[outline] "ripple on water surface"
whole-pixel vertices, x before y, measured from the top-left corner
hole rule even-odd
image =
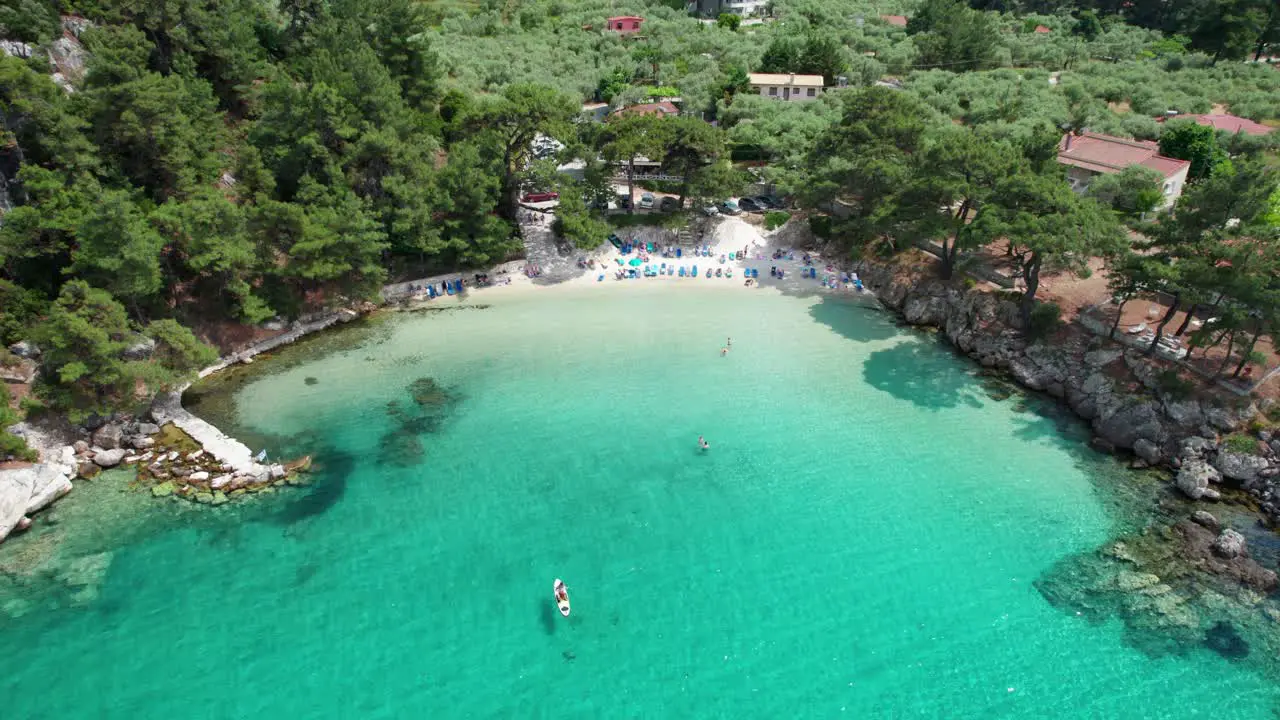
[[[315,448],[321,471],[312,489],[241,518],[226,534],[177,526],[118,550],[98,594],[111,614],[86,609],[31,614],[0,636],[0,687],[15,717],[756,717],[767,716],[1131,718],[1271,717],[1273,686],[1208,649],[1153,660],[1126,644],[1117,623],[1090,624],[1052,607],[1032,584],[1063,558],[1099,547],[1124,521],[1083,442],[1051,417],[1021,408],[928,338],[904,332],[864,306],[755,292],[671,292],[640,286],[601,292],[561,289],[494,301],[487,310],[396,316],[346,350],[339,343],[252,374],[221,407],[222,420],[293,452]],[[554,577],[566,579],[574,614],[561,619],[550,603]],[[58,693],[29,692],[47,677],[59,677]],[[712,442],[710,453],[697,451],[698,434]]]

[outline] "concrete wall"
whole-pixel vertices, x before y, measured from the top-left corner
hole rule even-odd
[[[752,84],[751,90],[766,98],[780,101],[784,100],[791,101],[803,101],[816,100],[822,93],[822,88],[797,88],[786,86],[790,88],[790,94],[784,98],[785,86],[756,85]],[[808,94],[809,90],[813,90],[815,94],[811,96]],[[775,94],[770,94],[771,88]]]

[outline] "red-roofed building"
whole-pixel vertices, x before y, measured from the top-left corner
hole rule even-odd
[[[1184,118],[1193,120],[1201,125],[1211,126],[1219,130],[1223,130],[1233,134],[1242,133],[1250,135],[1265,135],[1272,132],[1274,128],[1243,118],[1228,114],[1205,114],[1201,115],[1185,115],[1160,118],[1159,123],[1167,120]]]
[[[1045,34],[1053,32],[1051,29],[1043,25],[1038,25],[1034,28],[1033,32],[1037,34]]]
[[[1183,190],[1190,165],[1188,161],[1161,156],[1155,142],[1131,140],[1093,133],[1088,133],[1078,136],[1067,133],[1059,144],[1058,163],[1068,166],[1068,179],[1074,189],[1082,193],[1097,175],[1117,173],[1133,165],[1139,165],[1152,169],[1164,178],[1162,190],[1165,197],[1159,209],[1166,209],[1172,206]]]
[[[908,19],[906,16],[898,15],[880,15],[881,19],[892,26],[905,28],[908,23]]]
[[[641,28],[644,18],[636,16],[617,16],[608,18],[606,26],[608,30],[624,34],[639,32]]]
[[[639,104],[621,108],[611,113],[609,117],[613,118],[631,115],[648,115],[660,117],[666,117],[678,115],[679,110],[672,102],[666,101],[659,102]]]

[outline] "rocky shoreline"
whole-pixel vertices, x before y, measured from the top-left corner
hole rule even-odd
[[[1092,447],[1127,459],[1130,467],[1165,470],[1167,487],[1145,526],[1095,550],[1066,558],[1035,583],[1053,605],[1090,621],[1122,620],[1130,644],[1151,655],[1185,652],[1199,646],[1236,662],[1247,658],[1269,676],[1280,679],[1280,605],[1272,596],[1278,585],[1276,573],[1251,556],[1244,534],[1205,509],[1215,502],[1236,515],[1237,528],[1262,537],[1280,525],[1280,439],[1256,420],[1269,408],[1215,391],[1198,398],[1177,395],[1160,383],[1161,364],[1105,338],[1061,332],[1050,341],[1028,341],[1017,329],[1018,305],[993,293],[915,275],[896,267],[864,261],[854,267],[882,304],[910,326],[935,328],[957,351],[1024,387],[1054,397],[1092,427]]]
[[[1280,526],[1280,436],[1264,428],[1248,429],[1265,409],[1246,399],[1210,391],[1205,398],[1187,397],[1164,387],[1160,378],[1166,367],[1141,353],[1100,338],[1073,334],[1047,341],[1028,341],[1017,329],[1017,303],[978,289],[963,289],[935,279],[914,280],[885,265],[862,261],[855,268],[883,305],[895,312],[909,325],[936,328],[958,350],[986,368],[1002,371],[1025,389],[1043,392],[1065,403],[1073,412],[1093,427],[1095,448],[1112,453],[1123,451],[1133,453],[1135,467],[1163,467],[1177,473],[1175,485],[1193,500],[1215,500],[1221,495],[1217,486],[1242,489],[1255,498],[1268,523]],[[1241,452],[1239,438],[1247,431],[1255,452]],[[1230,435],[1237,440],[1230,445],[1223,441]]]

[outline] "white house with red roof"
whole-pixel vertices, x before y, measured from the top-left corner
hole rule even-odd
[[[1082,193],[1097,175],[1117,173],[1133,165],[1140,165],[1156,171],[1163,179],[1162,191],[1165,198],[1158,209],[1164,210],[1173,206],[1186,184],[1190,162],[1160,155],[1156,142],[1133,140],[1087,132],[1078,136],[1067,133],[1059,144],[1058,162],[1068,167],[1068,179],[1074,189]]]

